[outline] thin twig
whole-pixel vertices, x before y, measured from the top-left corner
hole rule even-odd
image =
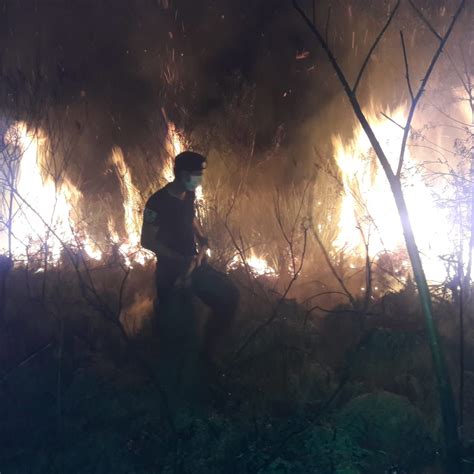
[[[106,303],[102,300],[95,287],[87,265],[85,264],[86,274],[90,284],[85,283],[82,275],[75,255],[61,238],[48,224],[32,205],[15,190],[15,193],[22,202],[34,213],[35,213],[42,222],[56,239],[60,242],[66,253],[69,257],[75,271],[83,295],[87,302],[94,308],[107,320],[115,324],[123,338],[139,363],[146,371],[158,390],[164,410],[166,419],[172,432],[176,435],[176,428],[169,407],[168,398],[164,390],[153,369],[136,348],[134,343],[129,337],[119,319]],[[126,280],[125,276],[121,286],[120,292],[123,293],[124,285]],[[83,263],[85,263],[82,253],[80,253]]]
[[[409,0],[409,2],[412,7],[428,28],[437,38],[440,41],[442,41],[442,37],[434,28],[421,11],[414,3],[412,0]]]
[[[466,93],[470,96],[470,76],[467,70],[467,67],[462,49],[461,47],[461,57],[463,61],[464,65],[464,71],[466,78],[461,74],[456,63],[453,59],[450,53],[446,49],[445,53],[451,65],[462,85]]]
[[[398,165],[396,175],[399,179],[402,170],[408,137],[410,131],[416,108],[425,90],[427,84],[447,41],[448,41],[455,24],[456,24],[457,20],[465,6],[466,0],[462,0],[459,5],[454,15],[444,36],[440,37],[440,44],[432,57],[431,61],[421,82],[421,84],[417,92],[412,101],[406,123],[401,145]],[[410,0],[410,3],[413,4]]]
[[[405,69],[405,76],[408,88],[410,94],[411,100],[412,101],[414,100],[414,96],[409,72],[409,66],[407,54],[406,47],[404,39],[403,31],[400,30],[400,36],[402,47],[404,61]]]
[[[50,342],[44,346],[40,349],[29,356],[21,362],[18,365],[11,369],[5,374],[4,374],[0,380],[0,384],[6,381],[15,372],[20,368],[25,366],[26,365],[35,358],[52,346],[53,342]]]
[[[366,279],[365,288],[365,295],[363,308],[361,313],[365,314],[368,310],[372,296],[372,263],[369,252],[370,230],[367,239],[363,232],[362,227],[358,226],[363,240],[365,251],[365,281]]]
[[[400,124],[397,122],[392,118],[385,113],[384,112],[380,112],[382,116],[383,116],[397,126],[403,130],[404,130],[404,127]]]
[[[389,161],[365,115],[357,98],[351,89],[342,68],[319,30],[300,6],[298,0],[292,0],[295,9],[300,15],[309,28],[314,34],[319,44],[324,51],[335,72],[354,111],[376,154],[389,182],[402,224],[406,244],[416,281],[428,333],[431,353],[433,357],[434,368],[438,385],[444,435],[448,459],[453,465],[458,464],[459,458],[460,441],[457,431],[456,413],[452,388],[446,366],[446,362],[439,341],[439,336],[433,318],[432,301],[419,251],[416,243],[404,193],[402,187],[400,177],[407,140],[416,107],[445,45],[460,15],[466,4],[466,0],[461,0],[444,36],[435,52],[410,109],[404,133],[397,173],[393,172]]]
[[[339,63],[319,30],[308,17],[305,12],[300,6],[297,0],[291,0],[295,9],[301,16],[306,24],[316,37],[319,43],[326,54],[350,102],[355,114],[374,149],[388,178],[392,179],[394,175],[390,164],[361,107]]]
[[[311,230],[313,235],[318,244],[319,245],[327,264],[331,271],[334,277],[335,277],[343,291],[345,293],[354,309],[356,308],[357,304],[355,299],[345,284],[343,280],[338,273],[333,264],[327,250],[324,245],[319,235],[312,225]]]
[[[278,315],[278,311],[281,305],[286,298],[291,289],[298,278],[303,267],[306,253],[307,243],[307,229],[305,229],[303,236],[303,245],[300,264],[274,308],[269,318],[254,329],[237,350],[234,355],[231,365],[235,364],[235,361],[239,358],[241,354],[260,332],[275,320]]]
[[[425,99],[426,101],[427,102],[441,114],[448,119],[462,126],[464,130],[469,127],[473,127],[473,124],[467,123],[469,122],[464,122],[460,120],[453,117],[447,113],[429,99]]]

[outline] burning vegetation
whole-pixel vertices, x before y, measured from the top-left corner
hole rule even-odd
[[[0,35],[5,48],[0,89],[0,367],[1,472],[274,473],[472,472],[474,428],[474,323],[472,309],[474,129],[474,11],[470,2],[458,0],[438,5],[414,1],[317,3],[279,0],[271,7],[262,2],[231,2],[199,8],[194,2],[163,0],[147,6],[117,4],[115,20],[103,26],[104,5],[93,6],[88,31],[78,31],[75,22],[88,16],[79,6],[38,5],[31,18],[24,18],[17,6],[4,4],[11,37]],[[144,207],[151,194],[174,180],[174,158],[185,150],[197,150],[209,158],[203,184],[195,190],[195,214],[210,241],[209,262],[240,289],[238,316],[225,341],[222,359],[211,373],[199,362],[209,311],[187,288],[176,289],[169,314],[159,314],[154,287],[156,256],[140,245]],[[37,52],[23,44],[22,35],[41,38]],[[40,32],[42,22],[52,27],[52,34]]]

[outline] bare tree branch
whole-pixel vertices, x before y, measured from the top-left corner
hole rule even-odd
[[[460,120],[455,118],[449,114],[447,113],[435,104],[429,99],[424,99],[434,108],[442,115],[448,119],[462,126],[464,131],[467,127],[472,127],[472,124],[468,123],[469,122],[464,122]],[[451,153],[455,154],[455,152],[448,151]],[[449,150],[444,150],[447,151]]]
[[[17,370],[22,367],[26,365],[32,360],[52,346],[53,344],[54,343],[50,342],[38,350],[31,354],[25,359],[18,364],[13,368],[9,370],[6,374],[4,374],[0,380],[0,384],[4,382]]]
[[[403,130],[404,130],[404,127],[397,122],[385,113],[383,112],[381,112],[382,117],[383,116],[391,122]]]
[[[409,92],[410,94],[411,100],[413,103],[414,97],[414,96],[410,78],[409,67],[407,53],[404,38],[403,31],[400,30],[400,35],[401,41],[404,60],[405,70],[405,75]]]
[[[400,175],[408,136],[416,107],[445,45],[460,15],[466,4],[466,0],[461,0],[450,23],[446,32],[432,58],[419,89],[412,102],[404,132],[397,173],[394,173],[386,156],[363,112],[357,98],[353,92],[341,67],[318,28],[309,18],[296,0],[292,0],[295,9],[300,15],[309,28],[314,34],[319,44],[323,49],[337,76],[350,102],[354,112],[368,138],[389,182],[399,215],[403,230],[406,245],[413,271],[423,312],[433,360],[433,365],[438,386],[441,413],[443,421],[444,439],[446,446],[448,461],[457,472],[459,469],[460,459],[459,455],[461,446],[457,426],[456,412],[452,387],[437,329],[433,317],[432,300],[423,265],[410,220],[408,208],[400,179]]]
[[[462,0],[454,14],[447,30],[444,36],[440,38],[440,44],[432,57],[431,61],[421,82],[421,84],[415,96],[412,100],[406,123],[401,145],[399,159],[396,176],[400,177],[404,159],[407,141],[411,126],[418,103],[419,102],[436,64],[450,36],[459,16],[463,10],[467,0]]]
[[[458,67],[456,63],[453,59],[450,53],[446,49],[445,53],[451,65],[462,85],[464,89],[469,97],[471,93],[470,76],[468,72],[463,50],[461,49],[461,57],[463,61],[464,71],[465,76],[460,72]]]
[[[235,353],[233,359],[233,364],[238,359],[240,355],[252,341],[261,331],[275,320],[279,314],[278,311],[281,305],[286,298],[297,279],[300,273],[303,266],[306,252],[307,240],[307,232],[305,232],[304,237],[303,249],[302,251],[301,262],[297,270],[289,283],[286,288],[284,292],[279,299],[276,305],[269,318],[261,324],[254,329]]]
[[[409,2],[412,7],[431,32],[434,34],[439,41],[442,41],[442,37],[434,28],[431,24],[418,7],[414,4],[413,0],[409,0]]]
[[[386,31],[391,23],[400,5],[401,1],[398,0],[387,21],[377,37],[369,50],[368,54],[366,56],[359,72],[352,90],[353,93],[356,94],[358,86],[371,57],[378,44],[384,35]]]
[[[280,307],[288,295],[299,276],[303,268],[305,260],[307,247],[307,237],[308,227],[303,227],[303,240],[299,265],[294,269],[292,277],[273,309],[271,315],[262,323],[255,328],[236,351],[231,364],[233,366],[241,354],[262,330],[274,321],[278,316]],[[290,248],[294,248],[294,242],[287,242]],[[302,195],[302,202],[306,196]],[[280,229],[284,232],[283,228]]]
[[[301,16],[306,24],[316,37],[319,43],[326,54],[352,106],[355,113],[370,141],[376,153],[385,172],[390,178],[394,178],[394,174],[388,160],[363,111],[355,95],[352,90],[346,77],[332,51],[316,26],[312,22],[305,12],[300,6],[297,0],[292,0],[295,9]]]

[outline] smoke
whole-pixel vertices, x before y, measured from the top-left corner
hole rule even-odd
[[[21,81],[37,84],[39,94],[47,97],[47,104],[67,116],[71,127],[87,127],[91,150],[98,149],[96,159],[115,144],[129,150],[148,141],[148,136],[160,128],[160,110],[164,107],[171,119],[192,130],[211,115],[221,113],[226,99],[236,94],[243,85],[250,84],[254,87],[253,115],[256,132],[256,150],[263,152],[270,147],[280,126],[284,126],[288,142],[296,142],[302,125],[315,116],[322,121],[320,135],[327,135],[327,122],[331,128],[347,115],[347,107],[341,107],[340,88],[311,34],[294,11],[289,0],[264,1],[259,0],[207,2],[183,0],[127,2],[123,1],[30,1],[3,2],[0,22],[1,66],[5,85],[3,101],[20,100],[17,112],[31,119],[37,119],[25,100]],[[318,3],[316,15],[321,25],[328,24],[328,40],[351,78],[394,2],[328,1]],[[403,26],[407,31],[409,46],[417,46],[419,56],[430,48],[429,37],[411,12],[404,10],[398,17],[370,67],[368,79],[361,91],[362,97],[373,96],[375,83],[377,96],[394,101],[391,75],[395,70],[401,76],[401,52],[397,31]],[[445,2],[425,2],[426,11],[435,25],[446,20],[449,10]],[[375,82],[372,73],[378,69],[385,74],[385,80]],[[306,2],[311,15],[311,2]],[[413,58],[413,67],[420,63]],[[337,112],[327,111],[333,106]],[[39,100],[38,94],[30,100]]]
[[[332,136],[339,134],[350,139],[355,128],[355,118],[330,65],[310,32],[293,9],[290,0],[255,0],[207,2],[202,0],[143,0],[138,2],[81,0],[72,3],[62,0],[24,1],[1,3],[0,30],[1,57],[0,106],[11,118],[24,120],[32,125],[40,125],[52,136],[62,138],[61,153],[68,154],[68,173],[86,197],[93,213],[99,202],[120,212],[123,198],[115,174],[110,172],[110,155],[113,147],[120,147],[132,172],[134,183],[146,197],[166,158],[167,119],[172,120],[184,133],[193,147],[211,155],[210,171],[214,181],[231,184],[232,175],[249,163],[250,185],[269,195],[276,186],[289,190],[314,174],[314,164],[332,160]],[[399,13],[371,59],[359,89],[362,105],[382,110],[395,108],[408,99],[399,31],[404,30],[415,85],[438,41],[404,1]],[[370,47],[394,5],[395,1],[326,0],[316,4],[315,18],[352,84]],[[457,2],[420,0],[417,4],[440,32],[446,24]],[[465,13],[453,39],[453,45],[462,42],[470,24],[472,9]],[[311,1],[301,0],[309,15],[313,14]]]

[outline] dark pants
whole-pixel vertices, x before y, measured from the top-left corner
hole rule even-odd
[[[207,323],[203,344],[203,357],[213,359],[224,334],[232,326],[239,300],[239,291],[227,275],[218,271],[208,264],[204,263],[192,272],[188,291],[200,298],[213,311]],[[156,283],[158,299],[158,312],[167,311],[176,299],[178,293],[185,299],[187,292],[173,287],[182,270],[176,266],[161,262],[157,265],[156,276]]]

